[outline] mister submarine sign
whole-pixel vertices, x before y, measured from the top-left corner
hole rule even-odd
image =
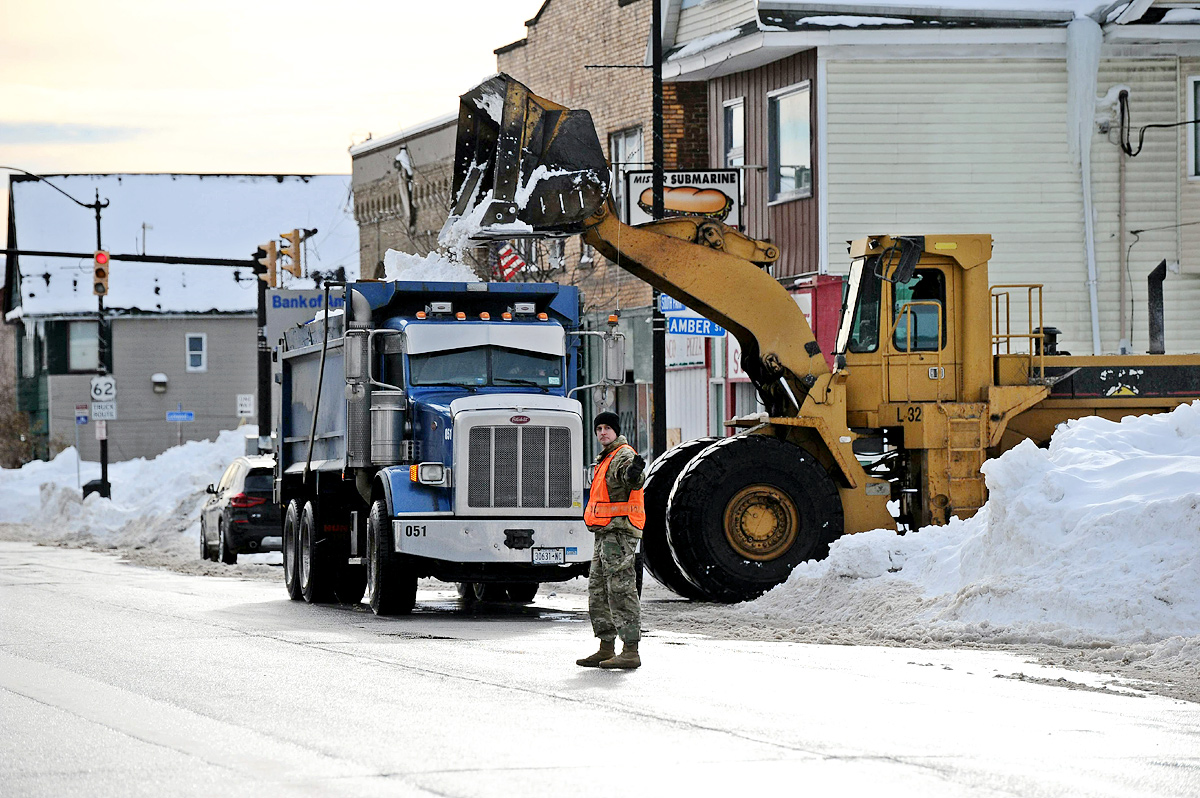
[[[688,171],[667,170],[664,174],[664,217],[687,215],[707,216],[735,228],[740,222],[740,171],[735,169]],[[627,171],[625,199],[628,223],[633,226],[653,220],[653,171]]]

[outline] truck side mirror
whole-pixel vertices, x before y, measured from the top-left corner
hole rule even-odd
[[[604,383],[619,385],[624,384],[626,379],[625,360],[625,336],[620,333],[606,333],[603,338]]]
[[[925,240],[923,236],[899,238],[881,254],[877,267],[879,276],[883,279],[898,284],[908,283],[912,278],[925,248]],[[892,272],[889,278],[888,271]]]
[[[211,483],[206,486],[205,492],[208,494],[216,494],[216,490],[213,484]]]

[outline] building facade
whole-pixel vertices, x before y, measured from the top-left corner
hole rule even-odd
[[[28,418],[35,457],[46,458],[77,442],[83,460],[100,458],[90,381],[101,371],[116,379],[115,420],[106,420],[110,461],[152,456],[187,440],[213,439],[220,431],[257,423],[258,293],[263,283],[255,273],[254,250],[291,228],[305,231],[299,278],[278,270],[285,286],[312,289],[320,279],[344,273],[352,280],[357,276],[358,235],[349,215],[349,179],[345,176],[139,174],[135,175],[66,175],[10,179],[8,249],[65,253],[61,256],[23,254],[7,258],[4,290],[5,319],[16,344],[16,408]],[[96,247],[95,219],[59,198],[54,186],[74,196],[108,200],[101,219],[102,244],[113,255],[103,309],[93,289],[92,252]],[[175,264],[154,259],[161,256],[237,261],[245,265]]]
[[[846,242],[872,234],[989,233],[994,237],[991,282],[1043,284],[1043,323],[1063,330],[1062,345],[1076,354],[1147,350],[1146,275],[1161,262],[1167,262],[1166,339],[1168,352],[1195,351],[1200,340],[1200,277],[1195,250],[1200,174],[1196,161],[1196,87],[1200,80],[1200,28],[1193,15],[1168,2],[1099,3],[1086,15],[1048,5],[1024,11],[994,2],[963,10],[888,3],[824,5],[773,0],[667,0],[665,76],[670,80],[708,82],[710,166],[745,163],[748,233],[779,243],[783,254],[779,276],[811,271],[846,273]]]

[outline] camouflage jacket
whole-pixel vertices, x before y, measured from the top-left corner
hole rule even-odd
[[[644,480],[644,472],[634,480],[630,480],[627,473],[637,452],[630,448],[626,448],[614,455],[606,474],[609,498],[610,502],[623,502],[628,500],[630,492],[642,487]],[[642,531],[633,526],[625,516],[614,517],[605,527],[588,526],[593,533],[603,531],[618,532],[638,538],[642,537]],[[603,449],[597,457],[595,463],[599,464],[610,452],[629,443],[624,436],[618,436],[614,441]]]

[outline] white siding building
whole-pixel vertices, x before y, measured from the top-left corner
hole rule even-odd
[[[1146,274],[1166,260],[1166,351],[1200,351],[1200,171],[1197,167],[1197,125],[1180,124],[1195,118],[1200,68],[1200,13],[1169,3],[1029,2],[1027,11],[1012,3],[923,4],[717,0],[674,0],[667,16],[667,79],[720,81],[802,53],[816,50],[813,138],[820,233],[812,243],[821,271],[844,273],[847,241],[870,234],[991,233],[995,243],[990,275],[992,283],[1044,283],[1046,324],[1062,329],[1061,346],[1078,354],[1147,350]],[[1125,94],[1132,156],[1121,154],[1120,92]],[[720,124],[710,124],[713,162],[724,151]]]

